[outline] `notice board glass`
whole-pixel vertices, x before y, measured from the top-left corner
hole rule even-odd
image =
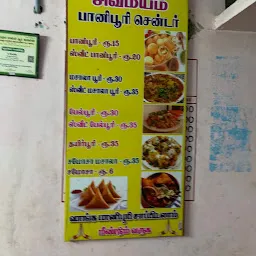
[[[15,76],[33,78],[38,78],[39,56],[39,35],[35,34],[19,32],[12,31],[0,30],[0,75]]]

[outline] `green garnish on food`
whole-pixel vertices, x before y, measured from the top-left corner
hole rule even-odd
[[[175,102],[182,96],[183,92],[183,83],[177,78],[173,76],[166,74],[153,74],[155,75],[150,75],[145,77],[145,81],[144,94],[145,99],[150,102],[157,102],[162,103]],[[173,58],[174,62],[177,62],[179,66],[179,61],[175,58]]]
[[[158,88],[158,94],[160,98],[168,99],[168,89],[164,88]]]
[[[180,59],[182,64],[185,64],[186,60],[185,57],[186,59],[186,51],[182,51],[180,55]]]

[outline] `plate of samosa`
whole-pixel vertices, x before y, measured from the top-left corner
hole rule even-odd
[[[103,179],[98,186],[96,186],[94,181],[92,181],[90,185],[81,193],[80,192],[80,196],[70,202],[70,206],[78,211],[99,210],[115,210],[126,209],[127,207],[127,201],[124,195],[118,191],[117,191],[115,186],[114,186],[110,180],[107,184],[104,179]]]

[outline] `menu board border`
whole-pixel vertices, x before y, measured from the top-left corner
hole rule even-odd
[[[68,59],[69,55],[68,50],[69,42],[68,40],[69,36],[68,15],[68,11],[69,1],[67,1],[66,6],[66,11],[67,15],[66,22],[66,45],[65,60],[66,64],[65,75],[65,93],[66,91],[65,100],[65,120],[64,118],[65,125],[64,148],[63,166],[64,172],[63,182],[62,186],[64,190],[63,198],[62,199],[66,204],[68,203],[67,197],[66,193],[71,193],[65,189],[71,185],[65,183],[71,178],[67,178],[66,169],[66,162],[67,160],[66,149],[68,141],[67,131],[68,119],[68,92],[69,86]],[[124,236],[114,237],[93,237],[93,239],[85,232],[89,230],[84,229],[84,225],[88,226],[81,221],[76,222],[72,222],[72,224],[80,225],[78,229],[78,233],[79,237],[84,235],[84,240],[83,238],[79,239],[74,234],[73,238],[67,232],[70,224],[69,221],[69,204],[65,206],[65,232],[64,236],[65,241],[69,241],[96,240],[128,239]],[[167,220],[167,228],[170,235],[164,237],[185,236],[184,235],[184,224],[185,212],[184,214],[185,206],[185,191],[184,193],[185,179],[184,169],[185,163],[185,146],[182,149],[182,155],[183,157],[182,162],[183,170],[169,170],[169,172],[177,173],[182,172],[182,182],[181,182],[183,189],[182,195],[183,205],[181,212],[182,220],[179,224],[180,231],[181,229],[183,234],[179,235],[172,233],[171,234],[172,228],[169,220]],[[184,107],[183,113],[185,117],[186,115],[187,92],[185,89],[184,94],[184,99],[183,103],[177,103],[167,104],[167,105],[179,107]],[[184,74],[185,78],[185,83],[187,89],[188,79],[187,81],[188,65],[188,60],[186,57],[186,64],[185,71],[181,72],[173,72],[173,75],[180,75]],[[155,235],[148,236],[134,237],[128,237],[131,238],[150,238],[163,237],[163,234]],[[175,136],[185,136],[186,125],[186,121],[182,124],[184,125],[182,134],[172,134]],[[186,37],[186,46],[188,52],[188,40]],[[142,136],[151,135],[144,133],[142,130]],[[74,215],[80,217],[82,216],[77,215],[77,211]],[[186,143],[182,142],[182,147]],[[90,226],[94,225],[89,223],[88,225]],[[78,178],[78,176],[74,176],[74,178]],[[142,168],[141,172],[142,174],[143,170]],[[159,172],[159,170],[154,172]]]

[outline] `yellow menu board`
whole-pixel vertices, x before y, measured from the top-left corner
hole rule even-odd
[[[67,103],[66,116],[65,223],[65,241],[178,236],[183,236],[185,135],[186,109],[187,53],[188,0],[68,0],[67,11],[68,15],[67,24]]]

